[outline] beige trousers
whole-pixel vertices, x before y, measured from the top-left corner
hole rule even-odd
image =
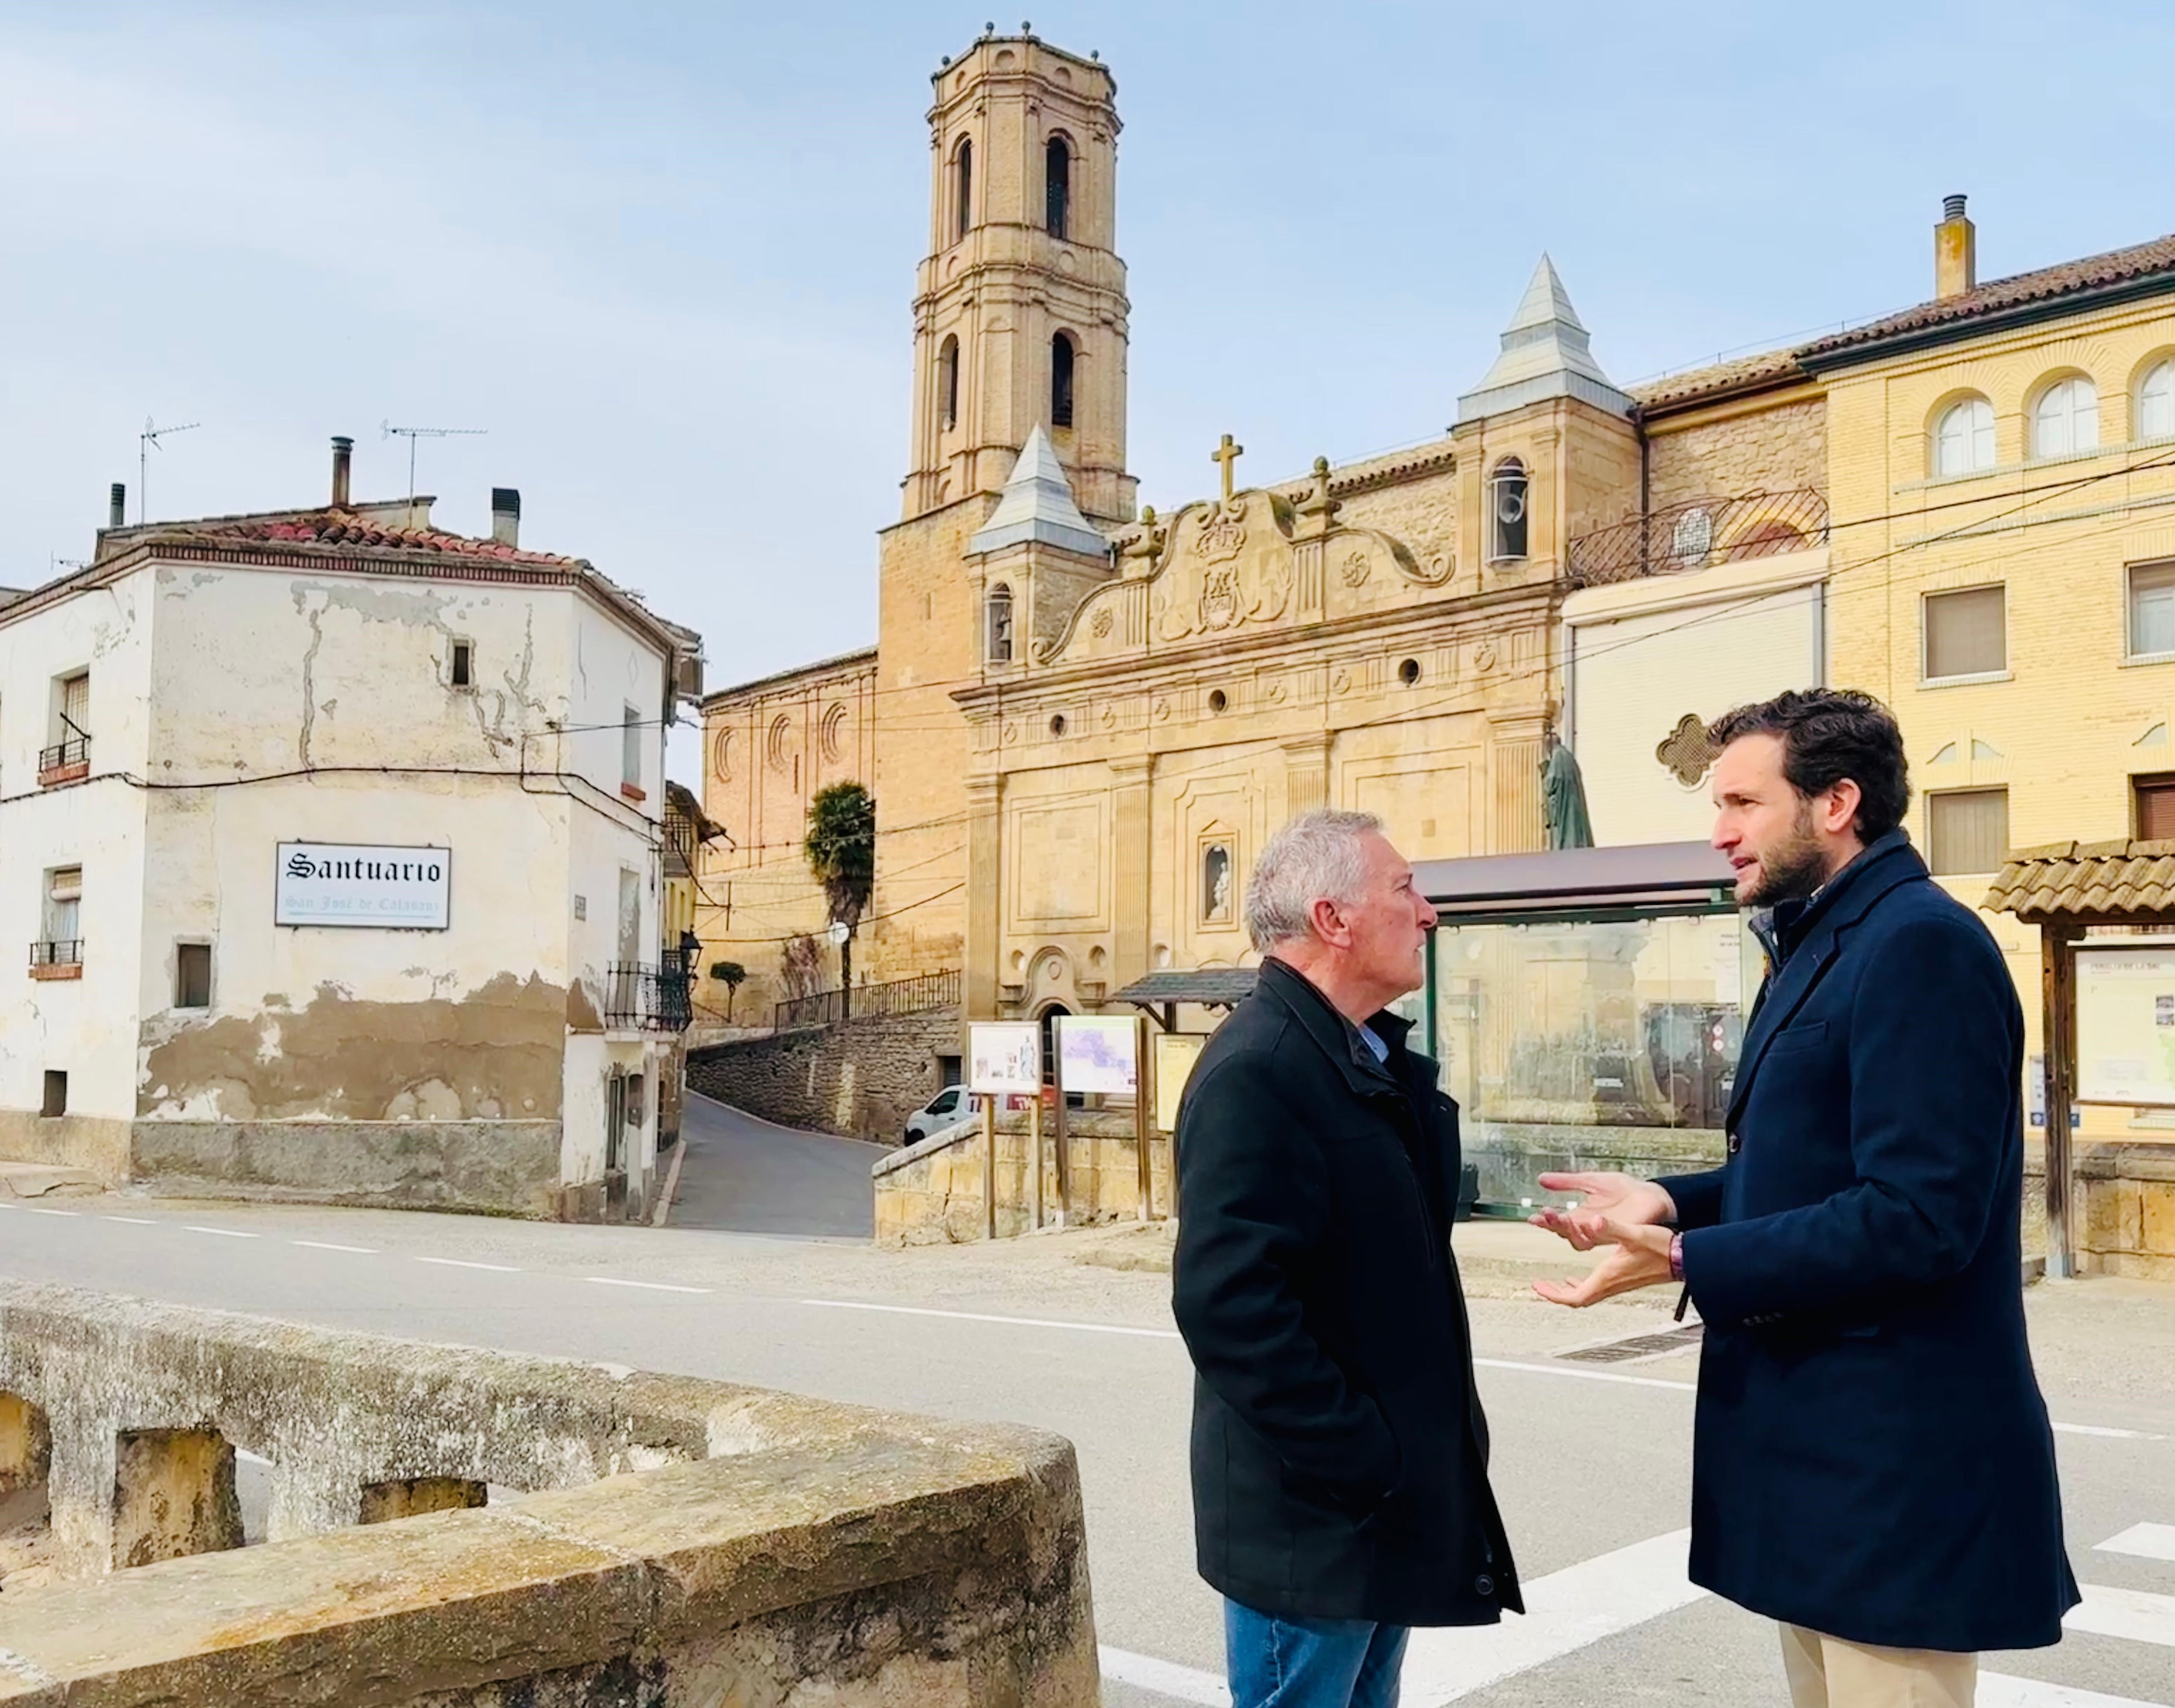
[[[1890,1648],[1854,1644],[1787,1624],[1779,1626],[1785,1666],[1794,1708],[1972,1708],[1976,1694],[1977,1656],[1936,1651]]]

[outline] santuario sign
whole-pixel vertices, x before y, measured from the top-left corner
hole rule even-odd
[[[274,924],[284,926],[323,926],[442,930],[449,926],[450,849],[285,842],[278,845]]]

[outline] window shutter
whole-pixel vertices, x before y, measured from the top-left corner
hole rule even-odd
[[[51,898],[57,903],[79,902],[82,894],[82,875],[80,868],[55,870],[51,879]]]
[[[2140,839],[2151,841],[2175,840],[2175,778],[2139,778],[2134,784],[2136,835]]]
[[[1925,639],[1925,676],[1928,680],[2000,672],[2006,669],[2004,589],[1999,585],[1927,596],[1924,604]]]
[[[1938,793],[1928,796],[1932,870],[1935,875],[1964,875],[1997,871],[2006,859],[2008,846],[2008,794],[2004,788]]]
[[[89,732],[89,675],[85,673],[65,680],[62,686],[62,713],[71,727],[61,733],[62,740],[72,740]]]

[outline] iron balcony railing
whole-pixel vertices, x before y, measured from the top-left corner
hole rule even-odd
[[[690,976],[683,968],[643,963],[612,963],[606,973],[605,1019],[609,1028],[675,1033],[684,1031],[693,1021]]]
[[[1814,489],[1796,489],[1724,498],[1705,498],[1657,510],[1573,539],[1568,552],[1567,579],[1578,587],[1618,583],[1648,576],[1682,572],[1825,545],[1829,534],[1829,509],[1825,496]]]
[[[957,968],[844,990],[834,989],[814,993],[775,1004],[773,1024],[777,1029],[834,1024],[848,1019],[895,1017],[957,1006],[960,1000],[961,973]]]
[[[74,766],[88,766],[89,740],[86,736],[70,740],[43,748],[39,753],[38,769],[41,774]]]
[[[35,941],[30,945],[30,964],[33,967],[81,966],[83,960],[84,939]]]

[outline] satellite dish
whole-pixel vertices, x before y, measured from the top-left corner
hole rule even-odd
[[[835,921],[829,926],[827,935],[828,941],[834,946],[841,946],[846,943],[851,934],[849,925],[841,921]]]

